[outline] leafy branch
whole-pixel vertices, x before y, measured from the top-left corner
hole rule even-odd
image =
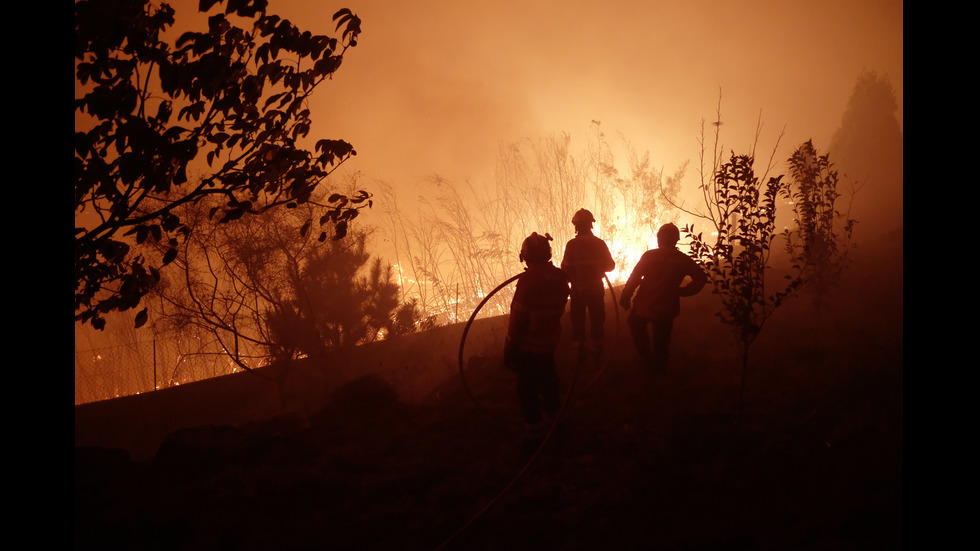
[[[225,3],[225,9],[209,16],[206,30],[185,32],[169,45],[163,35],[175,23],[175,11],[168,4],[129,2],[122,0],[84,0],[75,3],[76,114],[75,145],[75,319],[102,329],[106,312],[132,309],[160,279],[159,269],[175,260],[179,244],[194,229],[177,214],[179,208],[211,196],[223,198],[210,212],[222,224],[282,206],[290,208],[307,203],[324,180],[356,152],[351,144],[339,139],[317,139],[311,151],[303,147],[311,128],[310,95],[337,71],[347,50],[356,45],[362,22],[347,8],[333,15],[341,39],[304,32],[290,22],[266,12],[267,0],[201,0],[199,7],[204,14]],[[321,206],[320,225],[329,226],[337,239],[346,234],[348,224],[371,200],[365,191],[350,197],[337,194]],[[152,262],[137,248],[150,242],[167,247],[159,262]],[[137,314],[136,325],[146,322],[146,309]],[[238,20],[251,21],[251,26],[237,27]],[[191,170],[202,174],[191,184]]]

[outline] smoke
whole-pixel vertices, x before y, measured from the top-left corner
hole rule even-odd
[[[796,147],[811,138],[818,149],[827,149],[860,73],[869,69],[887,78],[895,88],[900,125],[903,119],[903,4],[901,0],[830,0],[822,2],[695,0],[690,2],[635,0],[568,0],[457,2],[446,0],[338,0],[334,4],[301,0],[272,0],[270,10],[315,33],[334,35],[333,13],[347,6],[362,19],[363,34],[332,82],[318,91],[313,101],[313,138],[341,138],[353,143],[359,155],[344,170],[387,182],[407,193],[420,180],[436,172],[450,180],[491,181],[497,145],[567,131],[577,140],[585,139],[593,120],[601,121],[604,131],[620,133],[670,172],[698,156],[697,137],[702,119],[713,122],[720,92],[724,147],[744,151],[754,143],[761,120],[760,151],[770,151],[784,132],[776,158],[785,160]],[[179,24],[196,9],[197,0],[175,0]],[[205,19],[191,16],[198,27]],[[693,173],[686,187],[696,186]]]
[[[591,120],[602,120],[603,128],[623,134],[669,169],[697,156],[696,135],[702,118],[713,119],[720,91],[726,146],[741,149],[753,143],[760,115],[764,124],[760,145],[771,148],[785,127],[784,155],[809,138],[825,148],[841,119],[845,104],[861,71],[869,68],[889,77],[897,92],[901,122],[903,65],[902,3],[896,1],[792,3],[770,0],[736,3],[714,0],[687,2],[609,2],[573,0],[526,3],[508,0],[474,3],[423,0],[411,3],[376,0],[344,3],[363,19],[363,37],[317,106],[323,113],[321,132],[352,141],[360,154],[350,168],[406,187],[425,174],[437,172],[452,178],[489,179],[497,142],[541,137],[554,132],[585,133]],[[299,1],[279,1],[272,7],[299,22],[329,21],[330,12],[340,7]]]

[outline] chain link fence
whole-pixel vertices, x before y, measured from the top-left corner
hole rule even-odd
[[[93,346],[91,341],[80,340],[76,333],[75,354],[75,405],[85,403],[138,394],[232,373],[240,369],[231,362],[228,357],[220,354],[181,354],[176,341],[154,338],[124,342],[111,340],[103,345]]]

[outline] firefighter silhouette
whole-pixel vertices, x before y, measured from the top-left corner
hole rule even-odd
[[[569,293],[568,279],[562,271],[551,263],[550,235],[533,233],[522,242],[520,257],[526,264],[526,269],[518,278],[510,311],[504,349],[505,364],[518,375],[517,391],[528,438],[542,438],[557,414],[560,404],[559,383],[554,356],[561,334],[560,318],[563,314]]]
[[[615,269],[615,263],[605,242],[593,234],[592,229],[595,219],[591,212],[583,208],[577,211],[571,219],[577,236],[567,242],[560,267],[569,278],[571,286],[569,307],[572,327],[572,340],[580,351],[585,351],[587,338],[586,331],[588,326],[592,344],[597,353],[603,350],[605,316],[604,293],[604,274]]]
[[[706,275],[699,265],[687,255],[677,249],[676,244],[679,240],[679,230],[673,223],[662,225],[657,234],[658,248],[646,251],[635,266],[623,289],[620,301],[621,306],[630,311],[627,321],[638,354],[642,362],[654,372],[663,372],[668,364],[670,342],[673,323],[680,310],[680,297],[692,296],[700,291],[706,283]],[[690,282],[682,286],[686,277],[690,277]]]

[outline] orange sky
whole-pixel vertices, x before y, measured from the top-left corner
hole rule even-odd
[[[497,143],[567,131],[575,136],[587,131],[591,120],[600,120],[607,135],[620,132],[669,170],[697,157],[696,137],[701,119],[713,117],[721,88],[725,143],[732,148],[750,144],[760,112],[764,123],[762,146],[769,150],[784,126],[783,155],[810,137],[820,151],[826,150],[859,73],[866,68],[887,76],[896,90],[901,115],[903,83],[903,5],[895,0],[826,0],[819,2],[775,0],[696,0],[683,2],[592,0],[463,2],[427,0],[353,0],[332,4],[299,0],[271,0],[272,9],[308,29],[333,35],[332,12],[347,6],[363,19],[361,39],[331,84],[318,92],[313,133],[350,140],[360,154],[349,168],[400,185],[436,171],[451,178],[489,179]]]
[[[903,100],[903,3],[899,0],[825,0],[818,2],[775,0],[698,0],[666,2],[657,0],[486,0],[478,3],[449,0],[339,0],[335,3],[309,0],[270,0],[270,11],[316,33],[335,35],[332,14],[345,6],[361,17],[363,33],[333,80],[314,94],[311,139],[338,138],[352,142],[359,155],[344,166],[344,172],[360,171],[366,180],[384,180],[399,190],[410,188],[434,172],[454,181],[491,182],[498,143],[570,132],[575,152],[597,119],[608,137],[625,136],[639,152],[649,151],[654,164],[671,172],[690,160],[684,192],[696,190],[697,137],[702,119],[713,120],[721,89],[724,146],[744,152],[753,140],[760,115],[764,124],[759,148],[768,155],[785,127],[777,158],[784,160],[801,143],[811,138],[818,150],[825,153],[859,74],[866,69],[888,77],[896,91],[901,125]],[[183,17],[196,10],[197,0],[172,0],[180,27]]]

